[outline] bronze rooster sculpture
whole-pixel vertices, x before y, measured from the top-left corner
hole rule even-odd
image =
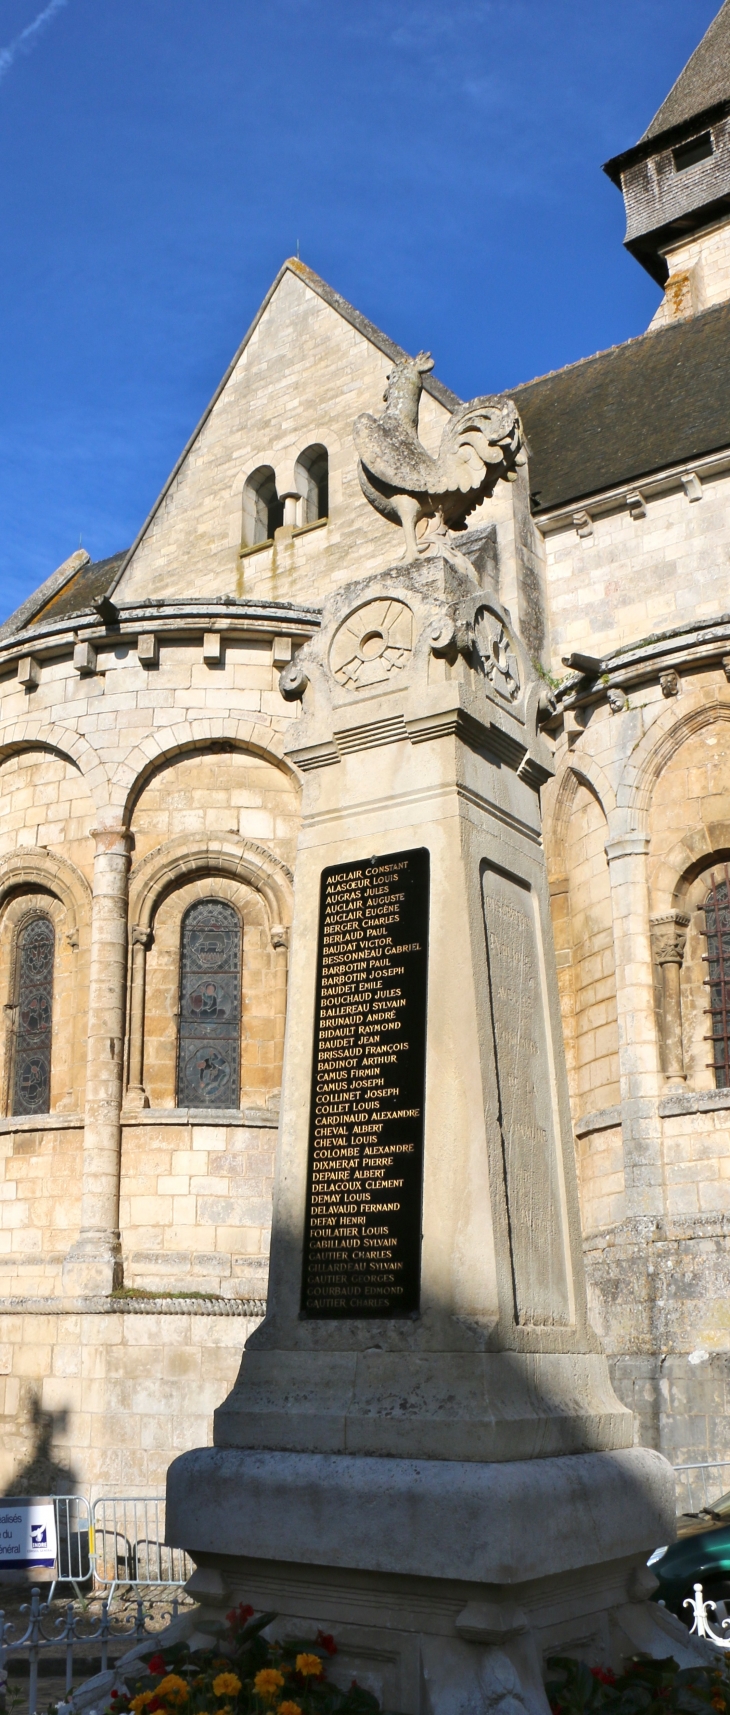
[[[406,357],[398,361],[388,376],[384,400],[386,409],[378,419],[366,412],[356,418],[352,431],[359,456],[358,473],[364,496],[385,519],[402,526],[406,542],[404,558],[409,560],[432,547],[434,535],[443,541],[449,530],[463,530],[467,516],[493,491],[499,478],[515,481],[516,467],[526,463],[520,419],[513,401],[487,396],[474,399],[457,409],[443,428],[438,456],[433,458],[418,439],[418,416],[424,376],[434,367],[430,353],[421,352],[413,359]],[[422,519],[435,520],[435,532],[419,547],[415,527]]]

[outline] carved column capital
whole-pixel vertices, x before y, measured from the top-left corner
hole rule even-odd
[[[653,951],[656,962],[660,965],[673,964],[682,965],[690,917],[676,910],[650,918],[650,925]]]
[[[140,946],[146,950],[152,946],[154,939],[153,929],[139,925],[133,925],[131,929],[131,942],[133,946]]]

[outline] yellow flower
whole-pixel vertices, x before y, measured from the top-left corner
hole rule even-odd
[[[178,1675],[173,1673],[167,1675],[161,1680],[156,1689],[156,1696],[162,1697],[176,1705],[185,1702],[189,1696],[189,1688],[186,1682]]]
[[[213,1691],[216,1696],[235,1696],[241,1689],[242,1683],[236,1674],[229,1671],[219,1673],[213,1682]]]
[[[130,1703],[130,1708],[134,1713],[134,1715],[139,1715],[152,1700],[154,1695],[153,1691],[146,1691],[135,1696]]]
[[[304,1653],[297,1656],[295,1664],[296,1671],[305,1677],[320,1677],[323,1673],[323,1665],[320,1657],[312,1653]]]
[[[277,1669],[269,1668],[262,1668],[256,1675],[254,1679],[254,1691],[265,1700],[272,1700],[279,1688],[285,1684],[284,1677]]]
[[[300,1707],[294,1700],[285,1700],[278,1706],[276,1715],[303,1715]]]
[[[715,1710],[720,1711],[724,1711],[726,1707],[726,1702],[724,1697],[718,1689],[713,1695],[711,1701]]]

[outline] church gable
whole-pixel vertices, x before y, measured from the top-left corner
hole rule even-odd
[[[366,502],[359,487],[351,424],[361,410],[379,412],[386,377],[399,350],[301,265],[287,262],[218,393],[133,550],[114,596],[122,601],[211,595],[317,601],[332,584],[374,571],[402,552],[401,533],[378,516]],[[422,400],[420,435],[434,452],[455,397],[434,381]]]

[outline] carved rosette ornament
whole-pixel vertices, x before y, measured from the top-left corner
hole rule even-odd
[[[474,645],[482,671],[495,691],[509,702],[514,702],[519,695],[521,687],[518,663],[511,639],[501,619],[485,605],[477,610],[473,624]]]
[[[360,689],[386,682],[394,677],[408,665],[413,649],[413,613],[404,602],[387,597],[370,601],[350,614],[335,633],[330,650],[330,668],[336,680],[349,689]]]

